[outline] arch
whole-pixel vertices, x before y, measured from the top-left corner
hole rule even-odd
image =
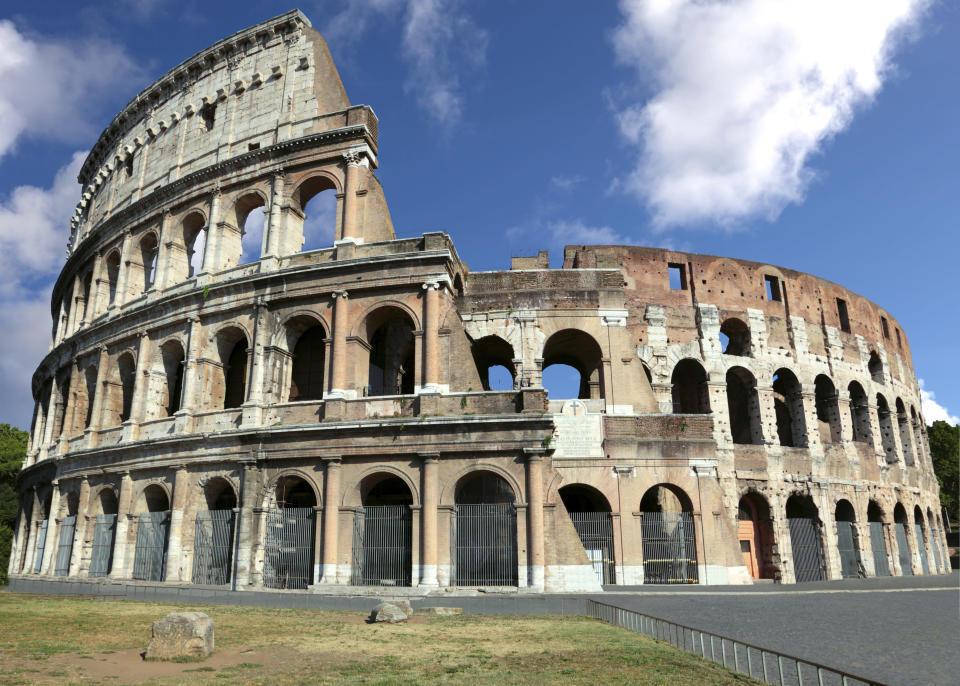
[[[891,576],[891,571],[884,524],[885,514],[879,503],[872,499],[868,502],[867,513],[867,525],[870,536],[870,544],[874,565],[874,576]]]
[[[410,317],[406,310],[391,304],[369,311],[364,320],[364,329],[365,337],[369,344],[368,371],[366,395],[373,396],[412,394],[415,388],[417,367],[415,356],[415,344],[414,340],[415,320]]]
[[[684,491],[673,484],[663,483],[650,487],[640,500],[642,546],[644,573],[643,584],[685,584],[698,582],[698,569],[695,527],[693,517],[692,501]]]
[[[474,360],[484,390],[511,390],[515,387],[516,373],[514,361],[515,353],[512,345],[502,338],[496,335],[487,335],[474,342],[471,347]],[[497,367],[504,367],[511,377],[510,388],[492,388],[490,371]],[[497,381],[496,374],[493,381]]]
[[[846,499],[837,500],[835,511],[835,520],[837,535],[837,547],[841,565],[841,573],[844,578],[856,578],[865,576],[860,555],[859,536],[856,524],[856,515],[853,505]]]
[[[545,342],[542,355],[544,371],[554,364],[568,365],[579,373],[580,378],[577,399],[605,399],[605,390],[603,386],[602,363],[603,356],[601,347],[591,335],[579,329],[563,329],[552,334]],[[544,383],[549,395],[553,395],[550,391],[545,381]]]
[[[373,487],[382,479],[395,478],[403,482],[406,488],[411,495],[411,505],[420,505],[419,491],[417,485],[406,472],[394,466],[383,464],[379,464],[365,469],[359,476],[353,488],[342,492],[341,506],[347,507],[352,506],[363,506],[366,489]]]
[[[883,523],[885,519],[885,514],[881,505],[875,500],[871,499],[868,504],[867,513],[867,518],[868,522],[874,522]]]
[[[207,221],[203,213],[197,210],[193,210],[185,216],[181,224],[183,247],[186,253],[186,278],[191,278],[202,270],[206,239]],[[182,270],[182,266],[178,265],[173,268],[178,272]]]
[[[790,369],[780,368],[773,375],[773,389],[777,428],[779,441],[782,446],[803,448],[808,446],[806,425],[801,386],[795,374]]]
[[[98,367],[91,363],[84,371],[85,388],[86,394],[85,400],[86,404],[84,424],[84,428],[90,428],[93,422],[93,413],[96,399]]]
[[[752,373],[742,367],[737,366],[729,369],[726,374],[727,399],[730,421],[730,431],[733,442],[739,444],[763,444],[760,414],[759,399],[756,387],[756,381]]]
[[[318,493],[314,485],[311,481],[296,473],[287,473],[277,478],[273,490],[273,501],[279,509],[292,508],[312,508],[317,506],[320,501]]]
[[[825,580],[826,576],[825,564],[823,551],[822,524],[819,516],[819,512],[810,495],[795,493],[788,498],[785,508],[788,526],[790,532],[792,557],[795,579],[797,583]]]
[[[463,278],[459,273],[454,276],[453,283],[453,291],[457,297],[462,297],[464,294],[464,289]]]
[[[239,246],[234,246],[234,252],[238,253],[237,264],[243,264],[257,261],[261,258],[263,236],[266,230],[267,217],[265,210],[267,203],[267,199],[264,194],[257,190],[248,190],[239,195],[234,202],[233,211],[235,225],[240,232]]]
[[[94,305],[91,301],[93,272],[89,271],[83,278],[82,284],[83,290],[82,296],[83,300],[83,309],[82,314],[78,309],[77,329],[83,323],[89,321],[94,313]]]
[[[613,536],[613,523],[610,504],[606,497],[594,487],[579,482],[561,487],[558,492],[591,565],[601,584],[616,584],[615,550]]]
[[[119,421],[123,422],[131,419],[131,412],[136,376],[136,364],[134,360],[134,356],[129,352],[125,352],[120,355],[117,360],[117,368],[120,384],[120,404]]]
[[[154,232],[150,231],[141,238],[139,242],[143,281],[142,288],[144,292],[153,287],[156,278],[157,266],[157,261],[159,253],[159,241],[157,236]]]
[[[812,518],[819,519],[819,511],[811,496],[804,494],[793,493],[787,500],[785,509],[787,518]]]
[[[119,510],[117,493],[112,486],[103,486],[95,495],[92,499],[93,505],[94,515],[116,515]]]
[[[869,357],[867,367],[871,378],[874,382],[883,384],[884,380],[883,369],[883,364],[880,357],[876,351],[871,351]]]
[[[394,473],[379,471],[365,477],[358,485],[363,507],[401,505],[412,505],[414,501],[413,490],[407,480]]]
[[[921,563],[921,569],[923,574],[930,574],[929,563],[926,547],[928,533],[922,510],[919,505],[915,505],[914,512],[914,522],[916,543]]]
[[[165,512],[170,510],[170,497],[166,486],[158,483],[151,483],[144,486],[140,491],[136,500],[135,511],[141,513],[148,513]]]
[[[314,580],[314,552],[316,532],[316,508],[320,500],[318,491],[310,478],[296,469],[280,473],[265,495],[265,500],[268,504],[267,521],[263,542],[264,552],[263,585],[268,588],[283,589],[306,589]]]
[[[310,251],[333,243],[342,212],[342,205],[336,197],[342,195],[339,179],[325,172],[317,172],[301,181],[291,195],[291,204],[297,211],[288,216],[288,226],[292,231],[289,252]],[[309,204],[314,212],[308,212]]]
[[[238,505],[237,492],[230,480],[222,476],[204,477],[200,482],[206,507],[196,512],[194,534],[194,545],[192,571],[192,580],[193,584],[224,585],[230,582],[233,575],[234,536],[236,515],[235,511]]]
[[[646,513],[663,512],[671,513],[684,512],[693,513],[692,501],[683,489],[670,483],[660,483],[647,489],[640,501],[639,511]]]
[[[815,379],[815,402],[821,440],[822,443],[837,443],[841,441],[842,434],[839,410],[838,395],[832,380],[826,375],[820,374]]]
[[[216,345],[221,367],[221,376],[216,380],[223,384],[213,390],[213,396],[218,400],[222,409],[238,408],[246,401],[247,370],[248,362],[248,339],[246,331],[237,325],[227,325],[219,330],[215,335]]]
[[[846,499],[841,499],[837,501],[835,512],[835,517],[836,521],[851,522],[856,522],[856,514],[853,505]]]
[[[707,414],[711,413],[706,371],[698,361],[690,358],[686,358],[679,361],[675,366],[671,375],[673,410],[674,414]]]
[[[167,417],[173,416],[181,408],[185,355],[183,345],[178,339],[173,338],[164,342],[160,347],[160,356],[163,369],[165,386],[161,395],[161,399],[165,404],[164,410]]]
[[[113,250],[108,255],[105,261],[108,286],[108,306],[114,304],[116,300],[121,262],[120,250]]]
[[[744,563],[753,579],[776,579],[778,575],[773,559],[773,545],[774,537],[769,504],[765,497],[756,491],[747,491],[740,499],[738,506],[738,540]]]
[[[862,386],[857,381],[852,381],[848,386],[851,422],[853,429],[853,441],[869,443],[872,441],[872,433],[870,423],[868,400]]]
[[[721,343],[721,353],[736,356],[751,356],[751,346],[750,331],[748,325],[740,319],[735,317],[729,317],[721,324],[719,336]]]
[[[910,466],[915,465],[915,455],[911,427],[902,398],[897,397],[895,404],[902,455],[905,465]]]
[[[558,490],[561,500],[568,512],[591,512],[608,513],[612,512],[611,506],[605,495],[595,487],[581,483],[571,483],[563,486]]]
[[[886,399],[882,394],[878,393],[876,396],[877,411],[881,442],[885,457],[887,463],[896,463],[898,459],[895,442],[892,415]]]
[[[913,575],[911,550],[910,551],[907,533],[907,529],[909,522],[905,507],[901,502],[896,502],[893,513],[895,537],[897,545],[898,557],[902,575]]]
[[[291,348],[291,372],[289,394],[289,401],[306,400],[317,400],[323,398],[326,361],[326,329],[313,318],[303,317],[288,320],[286,326],[288,345],[295,337],[295,342]]]
[[[208,510],[232,510],[238,506],[238,501],[236,491],[232,483],[226,477],[213,477],[203,482],[202,486],[204,498]]]
[[[456,584],[463,586],[517,586],[518,578],[516,494],[508,481],[495,472],[481,468],[470,471],[456,482],[454,517],[456,551],[455,556]]]
[[[457,505],[502,504],[512,505],[516,503],[518,495],[510,483],[499,474],[488,469],[480,468],[469,472],[458,480],[455,487],[455,501]]]
[[[441,491],[439,505],[455,505],[458,491],[461,483],[466,481],[473,474],[480,471],[490,472],[501,478],[508,483],[514,495],[514,502],[523,502],[523,490],[521,485],[515,477],[506,469],[497,464],[484,462],[464,467],[448,479],[444,479],[444,484]]]
[[[412,582],[412,517],[413,491],[407,480],[392,472],[376,471],[366,475],[357,485],[362,505],[356,512],[354,522],[354,549],[352,575],[352,584],[357,585],[390,586],[409,586]]]

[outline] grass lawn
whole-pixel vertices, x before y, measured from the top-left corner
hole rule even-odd
[[[218,606],[198,606],[0,594],[0,684],[66,683],[275,684],[537,684],[657,684],[682,685],[758,683],[660,643],[592,619],[579,617],[481,616],[435,617],[415,616],[405,625],[367,625],[363,613]],[[145,662],[139,656],[149,642],[152,622],[175,610],[203,610],[215,620],[216,652],[205,661],[189,663]]]

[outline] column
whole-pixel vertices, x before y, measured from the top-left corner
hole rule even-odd
[[[8,577],[21,572],[19,563],[22,558],[24,547],[28,542],[27,540],[30,528],[26,515],[26,510],[22,497],[19,502],[19,509],[14,531],[14,538],[12,542],[8,567]]]
[[[96,447],[98,443],[98,433],[102,425],[102,417],[104,398],[106,394],[107,378],[107,366],[109,362],[108,352],[106,346],[102,346],[100,350],[97,369],[97,377],[95,385],[95,394],[92,400],[91,422],[86,433],[88,434],[88,447]]]
[[[277,257],[280,253],[281,238],[283,233],[284,214],[282,209],[285,177],[283,170],[279,170],[273,174],[269,215],[263,239],[262,257],[270,256]]]
[[[421,573],[420,586],[438,587],[437,570],[437,554],[438,514],[437,510],[439,490],[438,479],[438,455],[434,454],[422,455],[422,508],[421,512],[423,557],[421,561]]]
[[[42,575],[52,575],[54,571],[53,564],[55,557],[55,552],[58,545],[59,513],[60,489],[58,480],[51,481],[52,493],[50,510],[48,514],[48,521],[46,537],[40,573]]]
[[[268,346],[271,330],[265,319],[267,308],[262,298],[258,298],[255,307],[254,327],[252,344],[248,351],[250,358],[250,363],[248,369],[249,376],[246,391],[247,397],[243,405],[243,412],[242,421],[243,425],[258,425],[262,423],[263,390],[265,383],[265,372],[267,365],[266,350]]]
[[[40,525],[41,507],[39,496],[36,486],[33,486],[33,504],[31,510],[31,516],[26,528],[28,532],[28,539],[27,543],[26,556],[23,562],[22,573],[33,574],[35,567],[36,551]]]
[[[323,514],[324,519],[323,534],[323,554],[322,577],[321,583],[328,584],[337,584],[337,578],[339,509],[341,460],[338,456],[334,458],[325,458],[326,467],[325,484],[325,496]]]
[[[170,249],[167,243],[169,238],[170,233],[169,229],[172,219],[172,212],[166,208],[163,212],[158,239],[156,265],[152,283],[148,291],[161,291],[167,286],[169,269]],[[148,269],[148,265],[143,265],[144,270]]]
[[[87,476],[81,476],[78,506],[75,535],[68,572],[69,577],[79,575],[84,545],[87,539],[90,525],[89,504],[90,487]]]
[[[137,361],[137,368],[134,380],[134,388],[130,414],[130,418],[124,424],[124,441],[134,441],[139,437],[139,424],[145,420],[145,407],[147,390],[149,386],[150,346],[150,338],[148,333],[140,331]]]
[[[202,325],[199,317],[193,316],[188,318],[189,324],[187,348],[184,364],[184,370],[182,394],[180,405],[181,409],[175,414],[191,415],[195,413],[198,405],[197,390],[200,373],[199,362],[202,333]],[[184,426],[184,429],[189,431],[190,427]]]
[[[351,241],[357,243],[362,242],[362,236],[360,228],[357,224],[357,210],[356,206],[357,200],[357,179],[360,165],[363,159],[363,153],[356,151],[349,151],[343,155],[345,166],[343,223],[343,233],[341,241]]]
[[[349,304],[347,291],[336,291],[331,294],[334,299],[332,362],[332,376],[329,395],[335,397],[344,397],[347,389],[347,374],[346,370],[347,360],[347,332],[349,316]]]
[[[526,471],[527,481],[526,485],[528,505],[527,511],[528,521],[528,555],[529,585],[534,589],[540,591],[544,590],[544,530],[543,507],[543,457],[539,451],[533,452],[527,449]]]
[[[241,478],[239,510],[237,517],[237,557],[235,561],[235,589],[242,589],[252,583],[253,550],[254,546],[253,527],[254,510],[256,503],[257,484],[254,480],[256,464],[253,460],[241,460],[243,470]]]
[[[895,533],[895,524],[891,521],[884,521],[883,525],[886,547],[888,554],[888,561],[891,571],[891,576],[902,576],[903,574],[899,561],[899,545]]]
[[[422,390],[433,392],[439,391],[439,282],[427,282],[421,287],[425,290],[424,317],[424,369]]]
[[[125,575],[126,560],[128,552],[128,533],[133,517],[131,512],[133,483],[130,473],[126,471],[122,474],[118,504],[118,513],[115,532],[114,547],[111,570],[109,575],[110,579],[122,579]]]
[[[101,250],[96,252],[92,276],[92,292],[88,303],[86,316],[85,318],[87,322],[92,321],[106,310],[106,303],[109,296],[108,289],[108,279],[105,278],[104,261]]]
[[[218,185],[210,197],[207,225],[204,238],[204,251],[200,272],[205,273],[216,271],[220,266],[220,236],[219,213],[221,201],[221,191]]]
[[[186,466],[182,464],[176,468],[171,508],[165,581],[184,581],[185,562],[182,552],[182,534],[184,510],[186,506],[189,474]]]
[[[77,277],[70,291],[69,300],[70,298],[70,310],[68,316],[67,324],[63,338],[68,338],[74,333],[76,322],[79,296],[76,294],[78,293],[79,277]]]
[[[122,307],[127,298],[129,275],[130,252],[132,241],[130,232],[125,232],[122,239],[120,259],[120,265],[114,301],[110,306],[110,309]]]

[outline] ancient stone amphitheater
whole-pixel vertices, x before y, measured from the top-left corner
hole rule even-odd
[[[567,246],[561,269],[550,269],[546,254],[513,259],[509,271],[470,272],[444,232],[397,238],[378,178],[377,118],[368,106],[350,104],[324,40],[296,10],[238,33],[189,58],[133,99],[104,130],[79,173],[84,192],[72,220],[68,258],[52,294],[52,344],[33,376],[35,410],[10,569],[12,578],[56,577],[258,589],[336,590],[344,586],[491,587],[554,591],[599,590],[601,584],[797,582],[844,577],[941,573],[948,570],[939,503],[907,337],[890,312],[839,285],[790,269],[729,258],[623,246]],[[576,370],[580,387],[561,398],[544,386],[555,364]]]

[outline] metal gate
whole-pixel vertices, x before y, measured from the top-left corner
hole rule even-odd
[[[615,584],[615,572],[612,519],[611,514],[607,512],[569,512],[572,522],[594,570],[602,584]]]
[[[885,540],[884,533],[884,526],[882,522],[869,522],[870,538],[876,576],[890,576],[890,571]]]
[[[270,509],[266,516],[264,572],[263,581],[265,587],[277,589],[306,589],[313,581],[314,542],[315,534],[315,511],[312,507],[298,508]]]
[[[48,525],[49,520],[43,520],[40,525],[37,536],[38,536],[35,561],[34,573],[39,574],[41,570],[47,535]]]
[[[231,509],[199,511],[196,518],[192,579],[193,584],[223,585],[229,583],[232,577],[232,560],[234,525],[234,513]]]
[[[453,539],[456,545],[455,566],[456,584],[460,586],[518,586],[516,507],[512,504],[457,504],[452,522],[455,529]]]
[[[907,541],[906,524],[902,522],[895,523],[895,532],[898,549],[898,556],[901,569],[903,575],[913,575],[911,563],[911,556]]]
[[[915,524],[915,532],[918,549],[921,562],[922,572],[925,576],[929,574],[929,566],[922,528],[920,524]]]
[[[861,574],[861,566],[857,534],[854,523],[847,521],[837,521],[838,552],[840,557],[842,578],[858,578]]]
[[[59,540],[55,565],[55,576],[68,576],[75,535],[77,516],[71,515],[63,519],[60,526],[60,531]]]
[[[353,547],[352,584],[357,585],[392,586],[410,586],[412,578],[412,508],[408,505],[383,505],[360,508],[355,512]]]
[[[111,571],[117,519],[117,514],[102,514],[97,516],[95,524],[90,567],[88,575],[92,577],[106,577]]]
[[[169,512],[140,513],[136,539],[133,573],[133,579],[139,580],[162,581],[164,577],[166,550],[170,519]]]
[[[791,537],[796,583],[824,580],[825,576],[823,550],[818,521],[812,518],[787,518]]]
[[[644,584],[685,584],[698,583],[694,519],[690,512],[672,513],[648,512],[642,514],[641,523],[644,569]]]

